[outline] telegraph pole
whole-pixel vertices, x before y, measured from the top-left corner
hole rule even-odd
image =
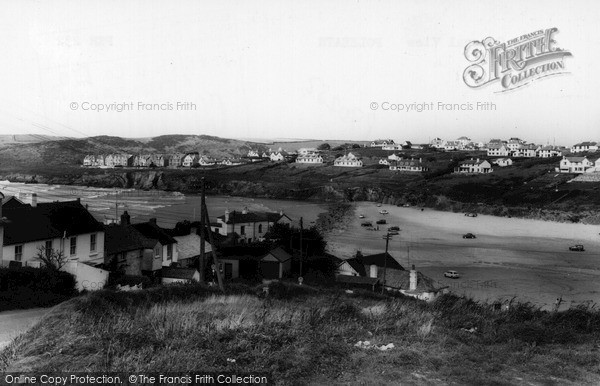
[[[301,216],[300,221],[300,277],[302,277],[303,273],[303,248],[302,244],[303,238],[303,219]]]
[[[384,271],[383,276],[382,295],[384,292],[386,283],[387,263],[387,259],[388,251],[389,241],[393,236],[388,231],[385,236],[381,237],[386,240],[386,244],[384,258]]]
[[[205,249],[204,248],[204,228],[207,223],[209,226],[209,228],[207,232],[209,237],[209,241],[211,245],[211,251],[214,265],[219,287],[222,292],[224,292],[224,285],[222,277],[220,271],[219,266],[219,262],[216,253],[215,249],[215,245],[212,233],[210,229],[210,219],[208,213],[208,211],[205,200],[205,182],[204,177],[200,180],[202,181],[201,200],[201,207],[202,217],[201,226],[203,227],[202,231],[201,242],[201,250]],[[200,258],[203,265],[203,253]]]
[[[199,258],[198,267],[200,275],[200,281],[203,285],[205,282],[205,225],[206,227],[205,220],[204,212],[205,198],[205,186],[204,177],[202,177],[201,182],[201,206],[200,229],[200,254]],[[195,208],[194,213],[195,215]]]

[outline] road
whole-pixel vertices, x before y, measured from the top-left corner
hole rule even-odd
[[[16,310],[0,312],[0,349],[1,349],[8,345],[12,339],[24,332],[42,318],[46,313],[50,311],[50,308],[33,308],[35,309],[20,310]]]

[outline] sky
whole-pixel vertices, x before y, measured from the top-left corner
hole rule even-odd
[[[3,1],[0,17],[0,45],[4,52],[0,65],[0,134],[37,134],[79,137],[102,135],[145,137],[169,134],[204,134],[230,138],[287,138],[365,140],[387,138],[425,142],[436,137],[452,140],[464,135],[478,142],[496,138],[520,137],[531,142],[568,145],[585,140],[600,140],[600,77],[597,70],[600,57],[600,1],[432,1],[380,0],[358,1],[318,0],[294,1],[282,0],[126,1]],[[555,45],[573,54],[564,58],[564,73],[539,79],[506,93],[498,81],[479,88],[467,87],[462,74],[471,63],[464,57],[467,43],[491,37],[502,43],[529,33],[555,27]],[[417,103],[434,106],[428,111],[407,111],[405,106]],[[477,102],[493,104],[496,110],[477,110]]]

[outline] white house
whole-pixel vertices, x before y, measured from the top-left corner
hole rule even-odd
[[[388,160],[393,161],[397,161],[403,158],[401,156],[396,154],[391,154],[393,155],[387,156]]]
[[[582,142],[577,144],[576,144],[571,147],[571,153],[586,152],[596,152],[598,149],[598,143],[596,142]]]
[[[211,166],[216,164],[217,162],[217,161],[206,156],[201,156],[203,157],[199,157],[198,162],[199,165],[202,166]]]
[[[296,159],[295,163],[310,164],[323,164],[323,159],[320,155],[316,154],[307,154],[305,155],[299,155]]]
[[[398,144],[390,144],[382,146],[382,150],[394,151],[395,150],[400,150],[402,149],[402,145]]]
[[[505,167],[510,166],[514,163],[513,162],[511,158],[499,158],[495,160],[492,162],[500,167]]]
[[[500,143],[489,143],[487,147],[487,155],[490,156],[496,156],[505,157],[509,156],[510,150],[504,145]]]
[[[473,142],[472,141],[470,138],[469,138],[465,136],[460,136],[456,141],[459,145],[459,149],[462,149],[466,147]]]
[[[558,168],[556,168],[556,172],[567,173],[584,173],[595,165],[593,161],[584,156],[584,157],[567,156],[563,156]]]
[[[392,165],[390,165],[389,169],[395,171],[423,172],[429,169],[423,164],[421,157],[417,160],[413,159],[401,159],[397,161]]]
[[[562,151],[557,147],[551,146],[545,146],[539,148],[536,155],[541,158],[548,158],[552,157],[561,156],[562,155]]]
[[[188,283],[197,282],[200,280],[200,274],[197,269],[192,268],[166,267],[161,270],[161,280],[162,284],[184,283]]]
[[[384,140],[378,140],[372,141],[370,146],[373,147],[381,147],[395,145],[395,142],[391,139],[386,139]]]
[[[457,167],[454,172],[457,173],[476,173],[485,174],[493,172],[491,165],[487,160],[473,159],[472,158],[469,160],[461,161]]]
[[[254,150],[249,150],[247,156],[248,157],[260,157],[259,152]]]
[[[349,152],[346,156],[338,157],[334,162],[334,166],[347,167],[361,167],[363,166],[363,162],[353,154]]]
[[[199,153],[195,152],[191,153],[187,153],[182,159],[182,161],[181,166],[186,167],[191,167],[195,166],[199,164]]]
[[[536,157],[537,152],[541,147],[538,146],[533,144],[522,144],[513,151],[512,152],[513,157],[524,157],[531,158]]]
[[[431,147],[438,148],[443,148],[444,143],[445,141],[440,138],[437,137],[432,140],[429,143]]]
[[[211,223],[211,229],[220,234],[226,236],[232,234],[237,234],[242,242],[252,242],[261,240],[273,224],[278,223],[286,223],[291,224],[291,219],[281,211],[279,213],[275,212],[251,212],[245,207],[241,212],[237,211],[230,212],[226,210],[224,215],[217,217],[217,223]]]
[[[461,146],[461,143],[458,141],[445,141],[443,145],[443,149],[446,151],[448,151],[459,150]]]
[[[148,239],[157,240],[158,242],[154,247],[154,258],[161,261],[163,267],[167,267],[174,263],[178,262],[178,255],[177,240],[170,235],[157,225],[156,218],[152,218],[147,222],[143,223],[131,224],[135,229]]]

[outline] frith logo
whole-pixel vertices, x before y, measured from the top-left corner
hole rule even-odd
[[[515,89],[530,83],[534,80],[553,75],[565,74],[565,68],[564,57],[573,55],[568,51],[557,47],[553,35],[558,31],[557,27],[544,30],[539,30],[510,40],[505,43],[501,43],[490,37],[480,41],[473,41],[466,45],[464,54],[467,60],[472,63],[465,70],[463,74],[464,81],[469,87],[478,88],[494,82],[499,81],[504,91]]]

